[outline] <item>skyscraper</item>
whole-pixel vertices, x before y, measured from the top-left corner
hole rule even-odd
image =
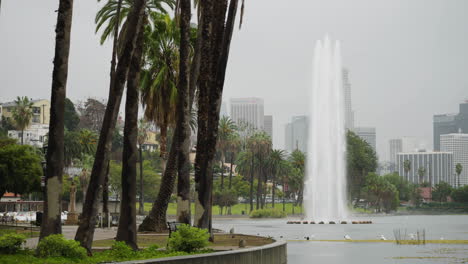
[[[353,130],[355,134],[365,141],[376,151],[376,128],[374,127],[355,127]]]
[[[265,115],[264,118],[264,130],[270,137],[273,141],[273,116],[271,115]]]
[[[396,160],[396,155],[401,152],[415,152],[426,149],[426,145],[424,141],[421,139],[413,137],[404,137],[396,139],[392,139],[389,141],[390,153],[390,162],[394,164],[396,164],[397,158]]]
[[[231,119],[238,125],[245,125],[250,126],[251,129],[260,130],[264,130],[264,103],[263,99],[259,98],[251,97],[253,98],[234,98],[230,99],[230,111]]]
[[[293,152],[294,150],[298,149],[303,152],[307,152],[308,136],[308,118],[305,116],[293,116],[291,122],[286,125],[285,132],[285,150],[289,152]]]
[[[402,139],[392,139],[389,141],[390,153],[390,161],[391,165],[392,165],[396,164],[397,160],[397,154],[403,151],[402,146]]]
[[[461,185],[468,185],[468,134],[456,133],[440,135],[440,147],[442,151],[447,151],[453,153],[453,173],[455,173],[455,168],[456,164],[460,163],[463,167],[461,175],[459,181]],[[454,177],[454,181],[453,181],[451,185],[458,186],[458,179],[455,179],[457,177]]]
[[[440,136],[443,134],[457,133],[459,132],[464,133],[468,133],[468,100],[467,100],[459,105],[459,114],[441,114],[433,116],[433,138],[434,150],[440,150]]]
[[[345,128],[352,130],[354,127],[354,113],[352,109],[351,89],[351,85],[349,81],[349,71],[345,68],[343,68],[342,75],[342,79],[344,92],[345,114]]]

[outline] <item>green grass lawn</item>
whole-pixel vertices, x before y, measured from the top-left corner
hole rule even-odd
[[[242,211],[244,211],[245,215],[249,215],[250,204],[235,204],[231,209],[231,215],[242,215]],[[167,214],[170,215],[176,215],[176,211],[177,205],[176,203],[169,203]],[[293,214],[293,203],[285,203],[285,210],[288,215]],[[294,206],[294,214],[299,214],[303,212],[301,206]],[[213,206],[213,215],[220,215],[220,210],[219,206]],[[152,204],[150,203],[145,203],[144,205],[146,213],[151,210]],[[284,205],[280,204],[275,203],[275,208],[282,210]],[[193,215],[195,211],[195,207],[193,203],[191,205],[191,211]],[[272,204],[267,204],[265,208],[272,208]],[[223,215],[226,215],[226,208],[223,209]],[[137,203],[137,210],[139,206]],[[255,210],[255,203],[254,208]]]

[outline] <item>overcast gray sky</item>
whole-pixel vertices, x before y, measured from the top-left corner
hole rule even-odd
[[[339,39],[342,44],[343,63],[349,69],[356,126],[375,126],[377,130],[377,144],[379,156],[385,160],[388,155],[388,140],[393,137],[412,136],[422,138],[432,147],[432,115],[436,113],[457,112],[459,103],[468,97],[468,1],[462,0],[247,0],[243,29],[234,33],[224,95],[225,101],[232,97],[262,97],[265,101],[265,113],[274,115],[274,146],[280,148],[284,147],[284,126],[293,115],[301,115],[307,112],[307,91],[310,87],[312,56],[314,42],[328,33],[332,39]],[[12,100],[18,95],[27,95],[34,98],[49,98],[50,94],[54,39],[54,30],[58,0],[4,0],[0,9],[0,101]],[[68,87],[68,96],[73,100],[81,100],[90,96],[105,99],[108,93],[109,64],[111,52],[110,45],[100,46],[94,31],[94,17],[98,7],[97,0],[75,0],[74,7]]]

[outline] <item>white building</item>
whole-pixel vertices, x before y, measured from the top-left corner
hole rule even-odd
[[[353,130],[355,134],[365,141],[376,151],[376,128],[374,127],[355,127]]]
[[[270,137],[273,141],[273,116],[271,115],[265,115],[264,118],[264,130]]]
[[[352,109],[351,87],[351,85],[349,81],[349,71],[345,68],[343,68],[342,75],[342,79],[344,92],[345,110],[345,128],[352,130],[354,127],[354,113]]]
[[[412,183],[419,184],[424,182],[431,183],[433,187],[434,185],[440,182],[445,182],[453,184],[453,165],[454,161],[452,152],[405,152],[397,154],[397,166],[399,175]],[[405,160],[410,162],[410,169],[408,173],[405,172],[404,165]],[[421,167],[424,173],[420,179],[419,173]]]
[[[293,152],[294,150],[298,149],[303,152],[307,152],[308,138],[308,127],[309,125],[307,116],[294,116],[291,122],[286,125],[285,130],[285,150],[289,152]]]
[[[230,112],[231,118],[236,124],[240,126],[245,125],[249,126],[253,130],[264,130],[264,103],[263,99],[259,98],[251,97],[253,98],[234,98],[230,99]]]
[[[405,152],[418,152],[418,151],[426,149],[426,145],[424,141],[420,139],[413,137],[403,137],[401,138],[395,139],[391,139],[389,142],[390,154],[390,162],[394,164],[396,164],[397,160],[396,156],[398,153]]]
[[[448,151],[453,153],[453,173],[456,174],[455,168],[456,164],[460,163],[463,168],[459,181],[461,186],[468,184],[468,134],[456,133],[451,134],[445,134],[440,136],[440,147],[441,151]],[[458,186],[458,179],[454,180],[453,185]]]
[[[37,147],[42,148],[45,141],[46,141],[49,130],[49,126],[48,124],[44,124],[32,123],[28,128],[24,130],[23,144],[25,144]],[[18,143],[21,143],[21,131],[19,130],[9,130],[8,133],[8,137],[16,139]]]

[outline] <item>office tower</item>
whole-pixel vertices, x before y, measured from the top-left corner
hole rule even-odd
[[[355,134],[365,141],[376,151],[376,131],[375,127],[355,127],[353,130]]]
[[[433,138],[434,150],[440,150],[440,136],[444,134],[457,133],[461,130],[461,133],[468,133],[468,100],[467,100],[459,105],[459,114],[441,114],[433,116]]]
[[[352,130],[354,127],[354,113],[352,109],[351,87],[351,85],[349,81],[349,71],[345,68],[343,68],[342,74],[342,78],[344,93],[345,113],[345,128]]]
[[[249,130],[263,130],[264,122],[264,103],[263,99],[259,98],[251,97],[253,98],[234,98],[230,99],[230,111],[231,119],[239,126],[245,126]]]
[[[453,180],[453,166],[454,160],[452,152],[405,152],[397,154],[397,166],[399,175],[405,179],[412,183],[419,184],[426,182],[432,184],[432,186],[441,182],[446,182],[452,184]],[[404,163],[406,161],[408,161],[410,165],[410,170],[406,173]],[[419,171],[423,171],[423,175],[420,175]]]
[[[453,173],[456,174],[455,168],[456,164],[460,163],[463,168],[459,181],[461,186],[468,184],[468,134],[456,133],[440,135],[440,147],[442,151],[453,152]],[[458,176],[454,176],[453,182],[450,183],[455,186],[458,186]]]
[[[305,116],[294,116],[291,121],[291,122],[286,125],[285,130],[285,150],[289,152],[293,152],[294,150],[298,149],[303,152],[307,152],[308,136],[308,118]]]
[[[273,116],[271,115],[265,115],[264,118],[264,130],[270,137],[273,141]]]

